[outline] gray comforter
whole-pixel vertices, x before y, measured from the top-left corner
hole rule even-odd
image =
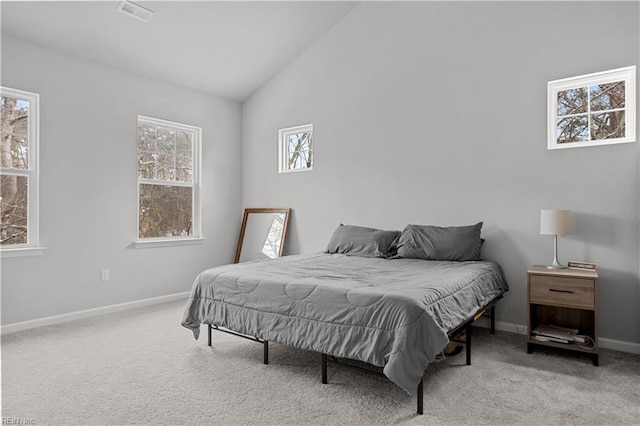
[[[448,333],[508,289],[501,270],[496,263],[488,261],[458,262],[350,257],[346,255],[318,253],[316,254],[288,256],[276,259],[215,267],[202,272],[195,280],[182,322],[198,338],[201,324],[217,325],[270,341],[340,357],[359,360],[381,367],[387,377],[410,394],[414,396],[427,364],[448,344]]]

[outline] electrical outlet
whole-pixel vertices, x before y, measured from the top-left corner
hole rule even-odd
[[[104,282],[108,282],[110,279],[110,272],[108,269],[105,269],[101,270],[101,281]]]

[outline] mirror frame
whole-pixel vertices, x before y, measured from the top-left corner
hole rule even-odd
[[[281,243],[277,257],[281,257],[284,249],[285,241],[291,209],[289,208],[245,208],[239,237],[235,256],[234,263],[239,263],[244,239],[248,216],[253,213],[285,213]]]

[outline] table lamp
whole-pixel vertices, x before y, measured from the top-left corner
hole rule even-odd
[[[557,253],[557,236],[571,233],[572,223],[571,210],[564,210],[542,209],[540,219],[540,234],[545,235],[554,235],[554,259],[552,265],[547,265],[547,268],[554,269],[562,269],[567,267],[559,263]]]

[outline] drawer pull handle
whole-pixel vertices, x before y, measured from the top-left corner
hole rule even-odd
[[[574,291],[568,290],[564,290],[554,289],[550,288],[549,291],[563,293],[574,293]]]

